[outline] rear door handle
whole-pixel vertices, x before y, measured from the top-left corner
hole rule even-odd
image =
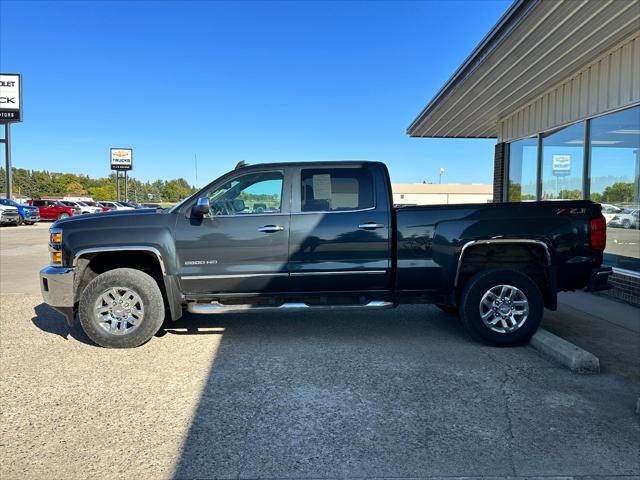
[[[284,227],[279,225],[266,225],[257,229],[259,230],[257,231],[264,233],[273,233],[284,230]]]
[[[369,222],[358,225],[358,229],[371,230],[377,229],[381,228],[384,228],[384,225],[379,223],[372,222]]]

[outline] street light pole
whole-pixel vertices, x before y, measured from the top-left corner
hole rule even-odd
[[[442,181],[442,177],[445,172],[445,168],[443,167],[442,166],[439,170],[439,182],[441,185]]]
[[[3,141],[5,149],[6,178],[6,199],[12,199],[12,168],[11,159],[10,136],[10,123],[6,122],[4,125],[5,132],[5,136]]]

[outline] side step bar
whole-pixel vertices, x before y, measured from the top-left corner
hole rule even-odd
[[[200,314],[235,313],[241,312],[256,311],[262,312],[267,311],[309,310],[331,310],[361,308],[389,308],[394,306],[393,302],[377,300],[373,300],[365,304],[327,305],[309,305],[305,303],[286,303],[276,306],[269,306],[263,307],[250,304],[226,305],[220,303],[216,301],[209,303],[187,303],[187,311],[191,313]]]

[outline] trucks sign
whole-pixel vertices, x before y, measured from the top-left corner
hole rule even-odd
[[[111,148],[110,153],[110,162],[111,170],[132,170],[132,148]]]
[[[22,120],[21,109],[21,76],[18,74],[0,74],[0,123],[19,122]]]

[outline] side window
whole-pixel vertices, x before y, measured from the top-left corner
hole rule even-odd
[[[211,208],[210,213],[214,215],[272,214],[282,212],[283,173],[279,171],[251,173],[237,177],[221,186],[215,188],[207,193]]]
[[[35,200],[34,202],[33,200],[33,205],[38,207],[46,205],[45,204],[45,202],[41,200]]]
[[[356,210],[374,207],[373,181],[370,171],[363,168],[331,168],[327,169],[302,169],[301,174],[301,212],[337,211]]]

